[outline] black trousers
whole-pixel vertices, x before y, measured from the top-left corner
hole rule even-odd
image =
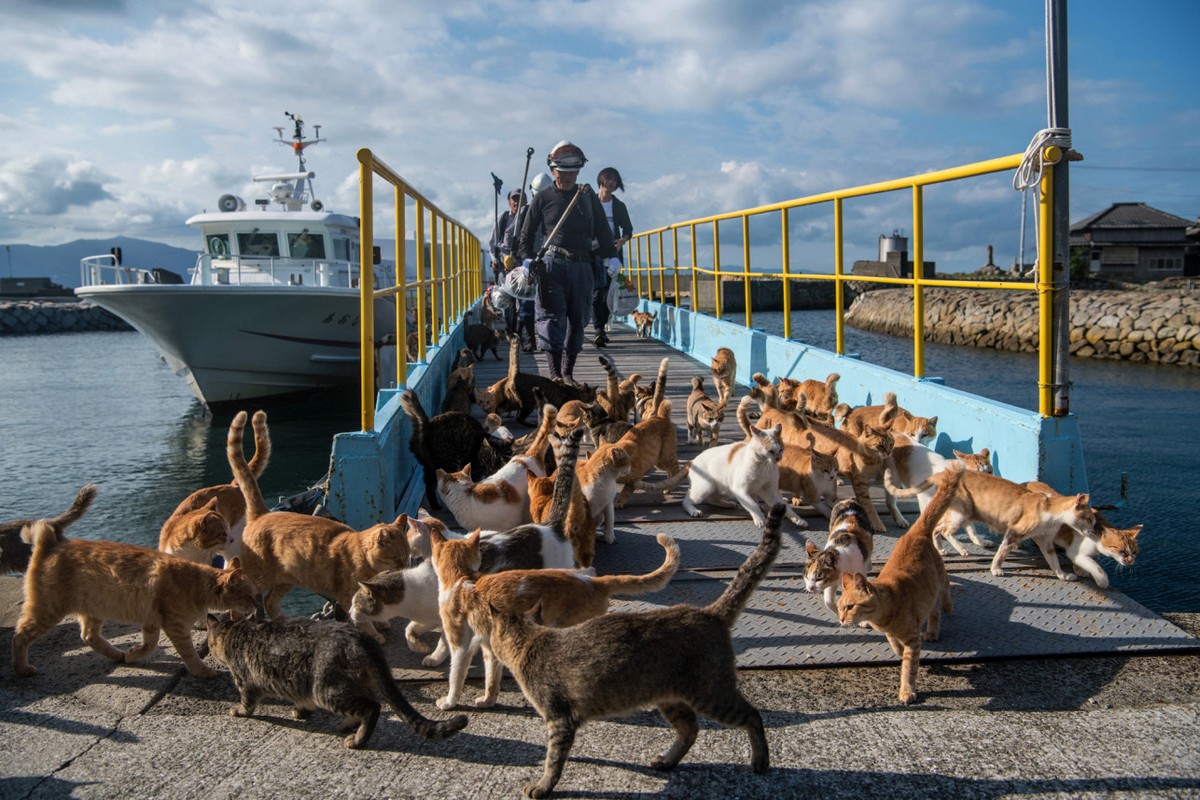
[[[612,279],[611,278],[602,286],[598,286],[594,288],[592,298],[592,320],[594,330],[598,333],[602,333],[609,320],[610,315],[610,311],[607,304],[607,296],[610,284]]]

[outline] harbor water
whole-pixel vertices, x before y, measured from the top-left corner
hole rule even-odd
[[[71,535],[156,546],[160,525],[183,498],[198,488],[231,480],[223,446],[230,418],[210,415],[137,332],[106,332],[5,338],[0,354],[0,467],[8,478],[0,500],[0,520],[51,515],[66,509],[83,483],[98,483],[101,491],[90,512],[71,529]],[[1118,502],[1122,472],[1129,475],[1129,498],[1122,508],[1105,514],[1117,526],[1144,524],[1137,564],[1124,570],[1108,559],[1101,559],[1116,587],[1156,612],[1200,611],[1200,586],[1195,565],[1200,559],[1200,537],[1195,529],[1200,510],[1193,487],[1200,476],[1200,372],[1171,366],[1075,360],[1071,361],[1071,410],[1079,417],[1093,503]],[[320,396],[269,411],[273,456],[259,483],[269,504],[304,490],[327,473],[332,435],[358,427],[357,397],[351,392]],[[1036,407],[1036,363],[1033,355],[926,344],[926,375],[943,377],[945,384],[1026,408]],[[847,350],[868,361],[911,373],[912,346],[910,341],[846,328]],[[832,311],[793,312],[793,337],[817,346],[833,349]],[[763,313],[754,316],[754,326],[781,335],[781,314]]]

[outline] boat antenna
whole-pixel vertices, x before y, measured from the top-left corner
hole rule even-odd
[[[320,136],[320,125],[314,125],[314,138],[306,140],[304,136],[304,121],[299,115],[284,111],[285,116],[293,121],[293,133],[290,141],[284,138],[284,127],[275,127],[278,143],[291,147],[298,160],[298,172],[307,173],[306,163],[304,155],[305,148],[324,141]],[[309,196],[315,198],[315,193],[310,176],[299,179],[301,188],[306,184]],[[321,204],[319,200],[314,199],[312,203],[313,209],[317,211],[321,210]]]

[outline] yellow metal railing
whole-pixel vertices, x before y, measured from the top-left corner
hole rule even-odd
[[[363,432],[374,428],[376,351],[374,331],[375,300],[394,296],[397,358],[396,386],[403,388],[407,382],[408,292],[416,290],[414,314],[416,362],[425,362],[426,348],[449,330],[481,293],[483,250],[479,240],[461,224],[443,212],[375,156],[368,148],[358,150],[361,240],[360,301],[361,424]],[[374,179],[376,175],[392,186],[395,211],[394,234],[396,245],[395,286],[375,290],[372,270],[374,234]],[[410,209],[414,220],[415,281],[407,282],[406,221]]]
[[[635,234],[629,243],[628,264],[638,296],[661,300],[666,297],[666,274],[671,271],[674,295],[678,304],[680,269],[690,271],[692,307],[696,311],[700,275],[710,276],[714,286],[714,317],[722,318],[722,280],[741,277],[744,285],[746,327],[752,327],[751,278],[781,278],[783,282],[783,336],[791,339],[790,279],[835,280],[836,314],[836,352],[844,355],[844,284],[848,281],[911,285],[914,295],[914,376],[924,378],[924,287],[999,289],[1037,292],[1039,303],[1039,413],[1049,417],[1052,403],[1052,318],[1055,289],[1049,267],[1053,262],[1053,166],[1063,156],[1058,146],[1045,149],[1040,190],[1037,282],[940,280],[924,278],[924,187],[1016,169],[1025,157],[1023,153],[919,175],[809,196],[784,202],[694,219]],[[849,274],[845,272],[843,200],[885,193],[908,189],[912,195],[912,250],[913,278],[898,278]],[[788,210],[827,203],[832,205],[834,230],[833,273],[792,272]],[[782,238],[782,271],[751,271],[750,218],[775,213],[781,216]],[[720,222],[740,221],[743,263],[740,270],[722,270]],[[697,264],[697,229],[711,224],[713,261],[711,268]],[[690,240],[691,266],[679,263],[679,238],[682,231]],[[671,238],[672,263],[668,265],[664,259],[665,238]],[[654,263],[653,250],[657,249],[658,263]],[[656,292],[653,276],[658,278]]]

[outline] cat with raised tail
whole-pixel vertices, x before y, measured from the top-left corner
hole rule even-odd
[[[807,592],[822,591],[825,606],[837,617],[836,593],[841,584],[841,576],[846,573],[868,575],[870,571],[873,551],[873,538],[865,510],[854,499],[844,499],[835,504],[831,512],[829,534],[824,549],[818,550],[810,540],[806,540],[805,547],[809,560],[804,572],[805,588]]]
[[[334,519],[282,511],[271,512],[265,504],[257,481],[247,465],[242,444],[247,415],[243,410],[231,422],[227,438],[227,458],[245,498],[247,518],[240,557],[250,580],[264,592],[265,609],[273,619],[280,616],[283,597],[297,585],[333,601],[344,610],[349,608],[359,582],[382,572],[408,566],[409,550],[406,534],[407,516],[402,514],[390,523],[380,523],[360,532]],[[368,621],[363,627],[382,640]]]
[[[737,366],[735,353],[729,348],[721,346],[711,359],[710,370],[718,396],[717,401],[722,407],[727,406],[734,392]]]
[[[32,557],[24,577],[24,605],[12,639],[12,664],[15,675],[28,678],[37,672],[28,662],[29,645],[70,615],[79,618],[82,639],[96,651],[116,662],[131,663],[151,655],[155,649],[164,631],[192,675],[210,678],[215,672],[198,657],[190,632],[211,607],[252,614],[256,608],[257,590],[233,559],[228,569],[220,570],[144,547],[118,542],[78,539],[60,540],[56,528],[45,519],[32,524],[28,537],[33,543]],[[142,644],[127,651],[119,650],[101,634],[105,620],[142,626]]]
[[[158,549],[197,563],[211,564],[216,555],[221,555],[227,560],[239,554],[242,537],[246,523],[246,505],[241,488],[235,482],[197,490],[182,501],[161,528]],[[257,479],[266,468],[271,454],[271,447],[266,414],[260,410],[252,416],[256,452],[248,463],[249,472]]]
[[[23,573],[27,570],[32,552],[31,527],[36,519],[19,519],[10,521],[0,522],[0,573],[9,572]],[[82,487],[70,507],[62,513],[54,517],[43,520],[54,530],[57,540],[61,541],[64,537],[64,530],[83,516],[90,507],[98,492],[98,485],[89,483]]]
[[[764,431],[751,426],[747,417],[749,405],[754,401],[744,396],[737,409],[738,418],[749,432],[748,440],[709,448],[698,454],[690,463],[690,484],[682,506],[691,517],[700,517],[703,513],[697,504],[706,502],[733,507],[739,504],[749,513],[757,526],[764,527],[768,521],[761,508],[784,503],[780,493],[778,464],[783,452],[780,424]],[[808,527],[791,506],[784,504],[789,519],[799,527]]]
[[[953,613],[949,581],[942,558],[932,540],[932,531],[951,507],[964,475],[963,465],[952,462],[941,474],[944,480],[934,498],[910,529],[900,537],[887,561],[873,582],[861,573],[843,572],[841,577],[842,593],[837,605],[839,620],[844,625],[867,623],[876,630],[884,633],[895,654],[902,659],[899,699],[902,704],[913,704],[917,698],[915,682],[922,641],[937,641],[939,637],[941,613]]]
[[[377,696],[381,694],[397,714],[419,735],[437,740],[454,734],[468,724],[465,714],[437,722],[420,714],[406,699],[393,678],[382,647],[370,635],[348,624],[299,618],[265,621],[249,618],[234,620],[208,615],[208,645],[215,658],[229,668],[241,701],[229,711],[233,717],[252,717],[261,699],[272,697],[293,703],[292,718],[306,720],[314,708],[322,708],[343,717],[338,730],[351,732],[343,741],[347,749],[364,748],[376,727],[381,708]]]
[[[672,746],[650,762],[655,770],[672,770],[688,752],[700,731],[698,714],[746,732],[750,741],[752,770],[760,774],[769,767],[769,751],[761,716],[737,688],[736,657],[729,632],[755,589],[769,571],[781,547],[780,527],[786,506],[778,504],[772,508],[760,542],[719,598],[705,608],[682,605],[645,612],[612,612],[566,628],[548,628],[531,621],[527,616],[502,613],[483,603],[471,603],[469,624],[489,640],[493,655],[511,670],[527,700],[547,723],[549,738],[542,777],[525,785],[524,796],[537,799],[549,795],[559,781],[578,728],[587,721],[655,706],[677,734]]]

